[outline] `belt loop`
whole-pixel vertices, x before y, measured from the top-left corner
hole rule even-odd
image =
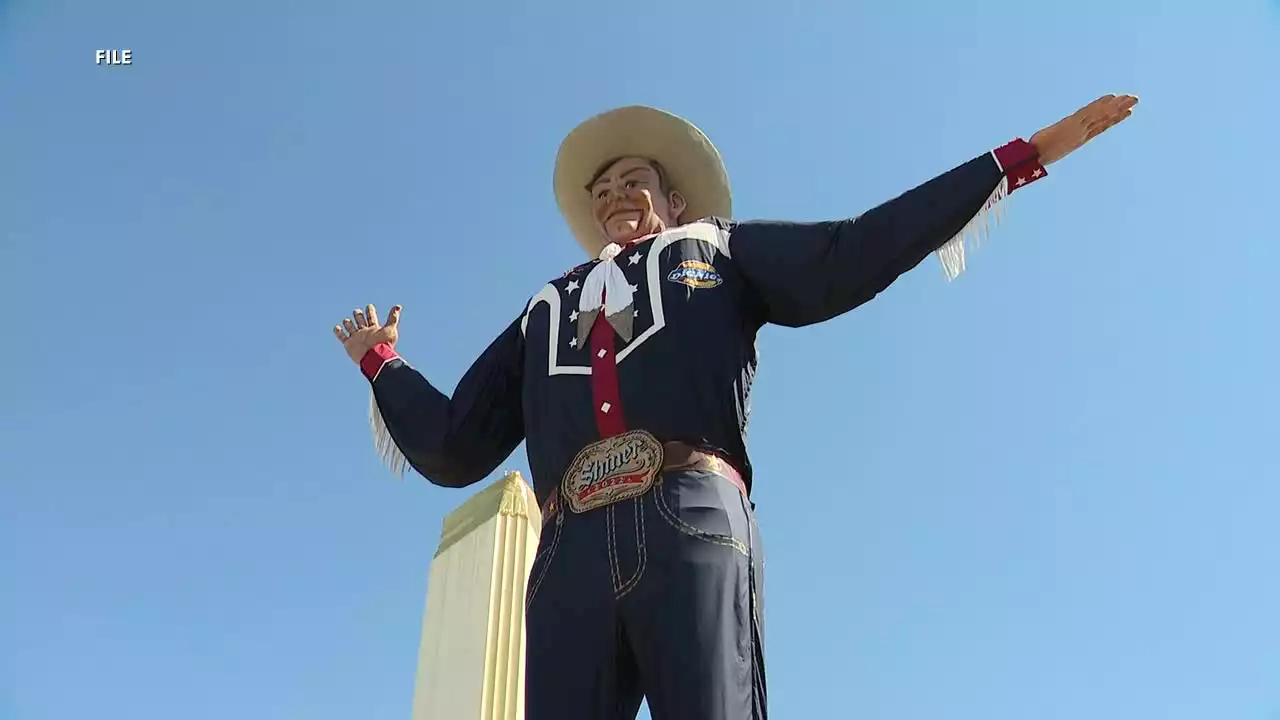
[[[553,517],[559,509],[558,488],[553,488],[546,501],[541,508],[542,524],[545,525],[547,521]]]

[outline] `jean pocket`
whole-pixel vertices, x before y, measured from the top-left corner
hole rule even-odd
[[[533,561],[530,566],[525,605],[526,611],[531,606],[538,590],[546,578],[559,545],[561,537],[563,522],[563,514],[557,514],[554,519],[543,528],[538,550]],[[547,537],[547,530],[551,530],[551,537]]]
[[[653,496],[657,511],[669,525],[682,534],[705,542],[734,548],[745,556],[749,556],[750,530],[750,518],[746,510],[746,502],[737,487],[727,479],[711,472],[698,470],[685,470],[663,473],[654,489]]]

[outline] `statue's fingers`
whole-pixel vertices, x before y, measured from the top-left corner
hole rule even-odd
[[[1111,112],[1117,100],[1116,95],[1111,94],[1100,97],[1091,102],[1079,110],[1075,115],[1076,118],[1085,123],[1091,122],[1096,119],[1107,115]]]
[[[1091,139],[1099,135],[1117,124],[1130,115],[1131,111],[1124,112],[1112,115],[1090,126],[1086,134],[1086,140]]]
[[[1100,132],[1109,128],[1117,124],[1132,114],[1132,106],[1120,106],[1112,109],[1112,112],[1095,120],[1090,126],[1090,130]]]
[[[1088,104],[1085,108],[1096,109],[1107,105],[1114,101],[1116,97],[1114,94],[1105,94]]]
[[[1129,111],[1116,101],[1112,103],[1096,108],[1087,116],[1085,123],[1086,130],[1091,131],[1099,127],[1105,127],[1115,122],[1119,116]]]
[[[388,316],[387,325],[389,327],[397,325],[399,320],[402,309],[401,305],[394,305],[390,311]]]
[[[357,327],[364,328],[370,326],[363,311],[357,308],[353,310],[352,317]]]
[[[376,327],[379,326],[379,322],[376,309],[374,305],[368,304],[365,309],[366,318],[370,326]]]
[[[1089,118],[1093,117],[1097,109],[1104,98],[1100,98],[1091,102],[1080,108],[1063,120],[1067,121],[1081,123],[1087,122]]]
[[[1099,116],[1101,117],[1092,118],[1087,122],[1085,124],[1083,129],[1086,137],[1092,137],[1105,128],[1106,124],[1107,116]]]
[[[351,318],[344,319],[342,324],[344,328],[348,334],[355,334],[359,328]]]
[[[1086,142],[1092,139],[1107,129],[1108,125],[1101,122],[1090,123],[1085,129],[1084,138]]]
[[[1099,108],[1098,114],[1102,120],[1113,123],[1128,116],[1139,100],[1133,96],[1120,96],[1113,99],[1105,105]]]
[[[335,325],[333,328],[333,332],[338,341],[344,344],[348,340],[349,336],[345,330],[341,326]]]
[[[1110,115],[1103,124],[1103,130],[1108,129],[1118,124],[1127,118],[1132,115],[1132,109],[1126,109]]]
[[[1108,116],[1114,112],[1115,101],[1109,101],[1089,106],[1082,115],[1086,122],[1090,124]]]

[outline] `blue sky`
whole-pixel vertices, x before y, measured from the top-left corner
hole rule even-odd
[[[769,688],[774,716],[989,720],[1272,719],[1280,717],[1280,622],[1277,322],[1276,166],[1280,165],[1280,6],[1263,0],[1222,3],[825,1],[350,3],[0,1],[0,300],[8,311],[0,391],[0,719],[9,720],[224,718],[339,720],[408,718],[427,569],[442,517],[469,494],[391,478],[377,465],[365,423],[366,385],[328,330],[357,303],[404,304],[402,352],[446,389],[545,281],[580,260],[551,200],[551,167],[558,140],[580,119],[618,104],[653,103],[696,120],[726,155],[740,218],[818,219],[850,216],[1015,136],[1026,136],[1106,91],[1140,94],[1138,113],[1009,200],[1006,221],[950,285],[932,258],[869,305],[814,329],[765,329],[750,440],[767,551]],[[132,48],[132,67],[95,67],[95,49]],[[523,448],[506,465],[524,469]]]

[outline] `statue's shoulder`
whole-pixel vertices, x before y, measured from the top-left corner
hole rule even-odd
[[[717,216],[708,216],[697,220],[694,224],[705,224],[713,226],[718,230],[727,233],[731,231],[735,223],[730,219]]]
[[[713,246],[723,255],[729,256],[729,237],[736,224],[730,220],[716,216],[707,216],[672,230],[670,242],[681,242],[687,247],[701,244]]]
[[[575,281],[580,285],[582,281],[592,268],[600,262],[599,260],[591,260],[565,270],[560,276],[549,281],[549,284],[561,290],[565,288]]]
[[[592,268],[600,262],[599,260],[592,260],[570,268],[543,284],[530,302],[530,308],[540,299],[547,299],[547,294],[571,294],[579,289]]]

